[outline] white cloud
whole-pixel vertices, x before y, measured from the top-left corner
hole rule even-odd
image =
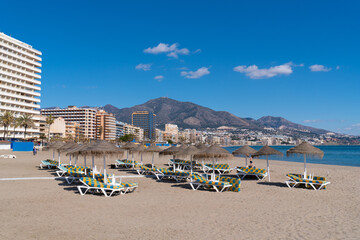
[[[159,81],[159,82],[163,80],[164,78],[164,76],[160,75],[158,75],[154,77],[154,79]]]
[[[336,66],[336,70],[339,70],[340,68],[340,66]]]
[[[135,68],[135,69],[140,70],[146,71],[150,71],[151,69],[152,64],[143,64],[142,63],[138,64]]]
[[[331,70],[331,68],[327,68],[323,65],[315,64],[316,65],[312,65],[309,67],[312,72],[327,72]]]
[[[304,120],[303,123],[317,123],[322,122],[322,120],[316,119],[314,120]]]
[[[173,45],[162,43],[160,43],[156,46],[151,48],[151,47],[148,48],[144,50],[145,53],[156,54],[167,53],[167,56],[175,58],[178,58],[178,55],[189,55],[190,51],[186,48],[178,48],[178,43],[171,44]]]
[[[196,79],[202,77],[202,76],[210,74],[210,72],[207,67],[202,67],[200,68],[194,72],[195,71],[183,71],[181,72],[181,76],[185,76],[183,77],[191,79]]]
[[[249,66],[241,65],[236,67],[235,66],[233,70],[237,72],[243,73],[252,79],[261,79],[274,77],[278,75],[289,75],[293,72],[292,67],[295,66],[301,66],[301,64],[299,65],[295,65],[291,62],[268,68],[259,69],[258,65],[253,65]]]

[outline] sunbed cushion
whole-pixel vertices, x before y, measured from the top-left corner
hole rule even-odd
[[[123,187],[118,185],[104,184],[104,183],[92,178],[88,177],[82,177],[80,180],[87,184],[88,186],[97,188],[114,189],[118,189]]]
[[[237,171],[240,172],[251,174],[257,174],[262,175],[266,174],[266,170],[265,169],[253,168],[239,167],[238,166]]]
[[[45,165],[59,165],[59,162],[54,160],[51,160],[47,159],[49,160],[44,160],[41,162]]]
[[[229,185],[229,183],[228,182],[218,181],[214,181],[208,180],[205,178],[197,174],[193,174],[192,173],[191,178],[194,180],[199,183],[209,185],[217,186],[221,187],[225,185]]]
[[[181,176],[185,177],[189,176],[189,172],[185,172],[175,171],[163,168],[159,168],[158,171],[159,171],[165,175],[176,176]]]
[[[229,170],[230,168],[229,164],[225,163],[227,164],[216,164],[214,165],[214,169],[219,169],[223,170],[221,169]],[[211,164],[206,164],[204,165],[210,168],[213,168],[213,165]]]

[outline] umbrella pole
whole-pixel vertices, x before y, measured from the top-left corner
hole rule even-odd
[[[306,163],[306,154],[304,154],[304,178],[306,179],[307,178],[307,174]]]
[[[190,177],[193,173],[193,155],[190,155],[191,167],[191,174]],[[191,180],[192,182],[192,177]]]
[[[267,165],[268,179],[269,183],[270,181],[270,175],[269,164],[268,155],[267,157]]]
[[[143,157],[142,152],[140,153],[141,159],[141,166],[143,163]]]
[[[249,166],[248,165],[247,160],[247,156],[245,156],[245,163],[246,163],[245,167]]]
[[[154,153],[153,151],[152,158],[152,169],[154,166]]]
[[[105,154],[103,158],[104,170],[104,183],[108,182],[107,181],[106,170],[106,158]]]
[[[132,166],[134,170],[134,154],[132,150]]]
[[[55,159],[55,149],[53,149],[53,162]]]
[[[60,151],[58,151],[58,157],[59,167],[61,165],[60,156]]]
[[[212,175],[211,180],[214,181],[215,181],[215,158],[213,158],[212,173]]]
[[[86,170],[86,156],[84,156],[84,164]]]
[[[78,155],[77,155],[75,159],[75,167],[77,165]]]
[[[127,153],[126,160],[128,160],[129,150],[127,150]]]
[[[69,165],[73,164],[72,163],[72,159],[71,156],[73,155],[69,155]]]
[[[94,173],[94,166],[95,168],[94,163],[94,156],[92,156],[92,168]]]

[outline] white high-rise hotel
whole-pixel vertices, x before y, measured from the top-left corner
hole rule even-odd
[[[27,130],[26,137],[35,137],[39,135],[40,107],[40,90],[41,78],[40,73],[41,61],[41,57],[39,57],[42,53],[31,46],[4,34],[0,32],[0,112],[1,116],[5,111],[12,111],[17,117],[26,113],[32,115],[36,127]],[[24,137],[24,129],[20,127],[15,129],[15,137]],[[14,128],[10,126],[8,137],[13,137]],[[0,137],[3,137],[3,127],[0,125]]]

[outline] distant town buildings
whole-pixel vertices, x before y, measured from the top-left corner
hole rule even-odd
[[[135,140],[139,142],[143,141],[144,139],[144,131],[142,128],[134,126],[133,125],[121,122],[116,122],[116,138],[119,138],[125,135],[129,135],[130,134],[135,136]]]
[[[34,123],[34,127],[26,130],[26,137],[29,138],[38,137],[40,130],[40,113],[39,109],[41,84],[41,57],[42,53],[31,46],[27,44],[0,32],[0,114],[4,114],[6,111],[10,111],[17,117],[18,117],[24,114],[31,114]],[[8,137],[23,138],[25,129],[20,126],[8,132]],[[3,136],[4,130],[3,125],[0,128],[0,135]]]
[[[137,111],[132,113],[132,125],[138,127],[142,128],[144,131],[144,135],[145,139],[151,140],[155,140],[156,135],[155,128],[155,119],[156,115],[152,112],[144,111]]]
[[[55,118],[61,117],[67,122],[75,122],[80,124],[80,128],[79,133],[80,137],[91,139],[95,139],[96,135],[96,117],[97,109],[93,108],[78,108],[75,106],[70,106],[66,108],[63,108],[41,109],[41,115],[47,116],[51,115]]]

